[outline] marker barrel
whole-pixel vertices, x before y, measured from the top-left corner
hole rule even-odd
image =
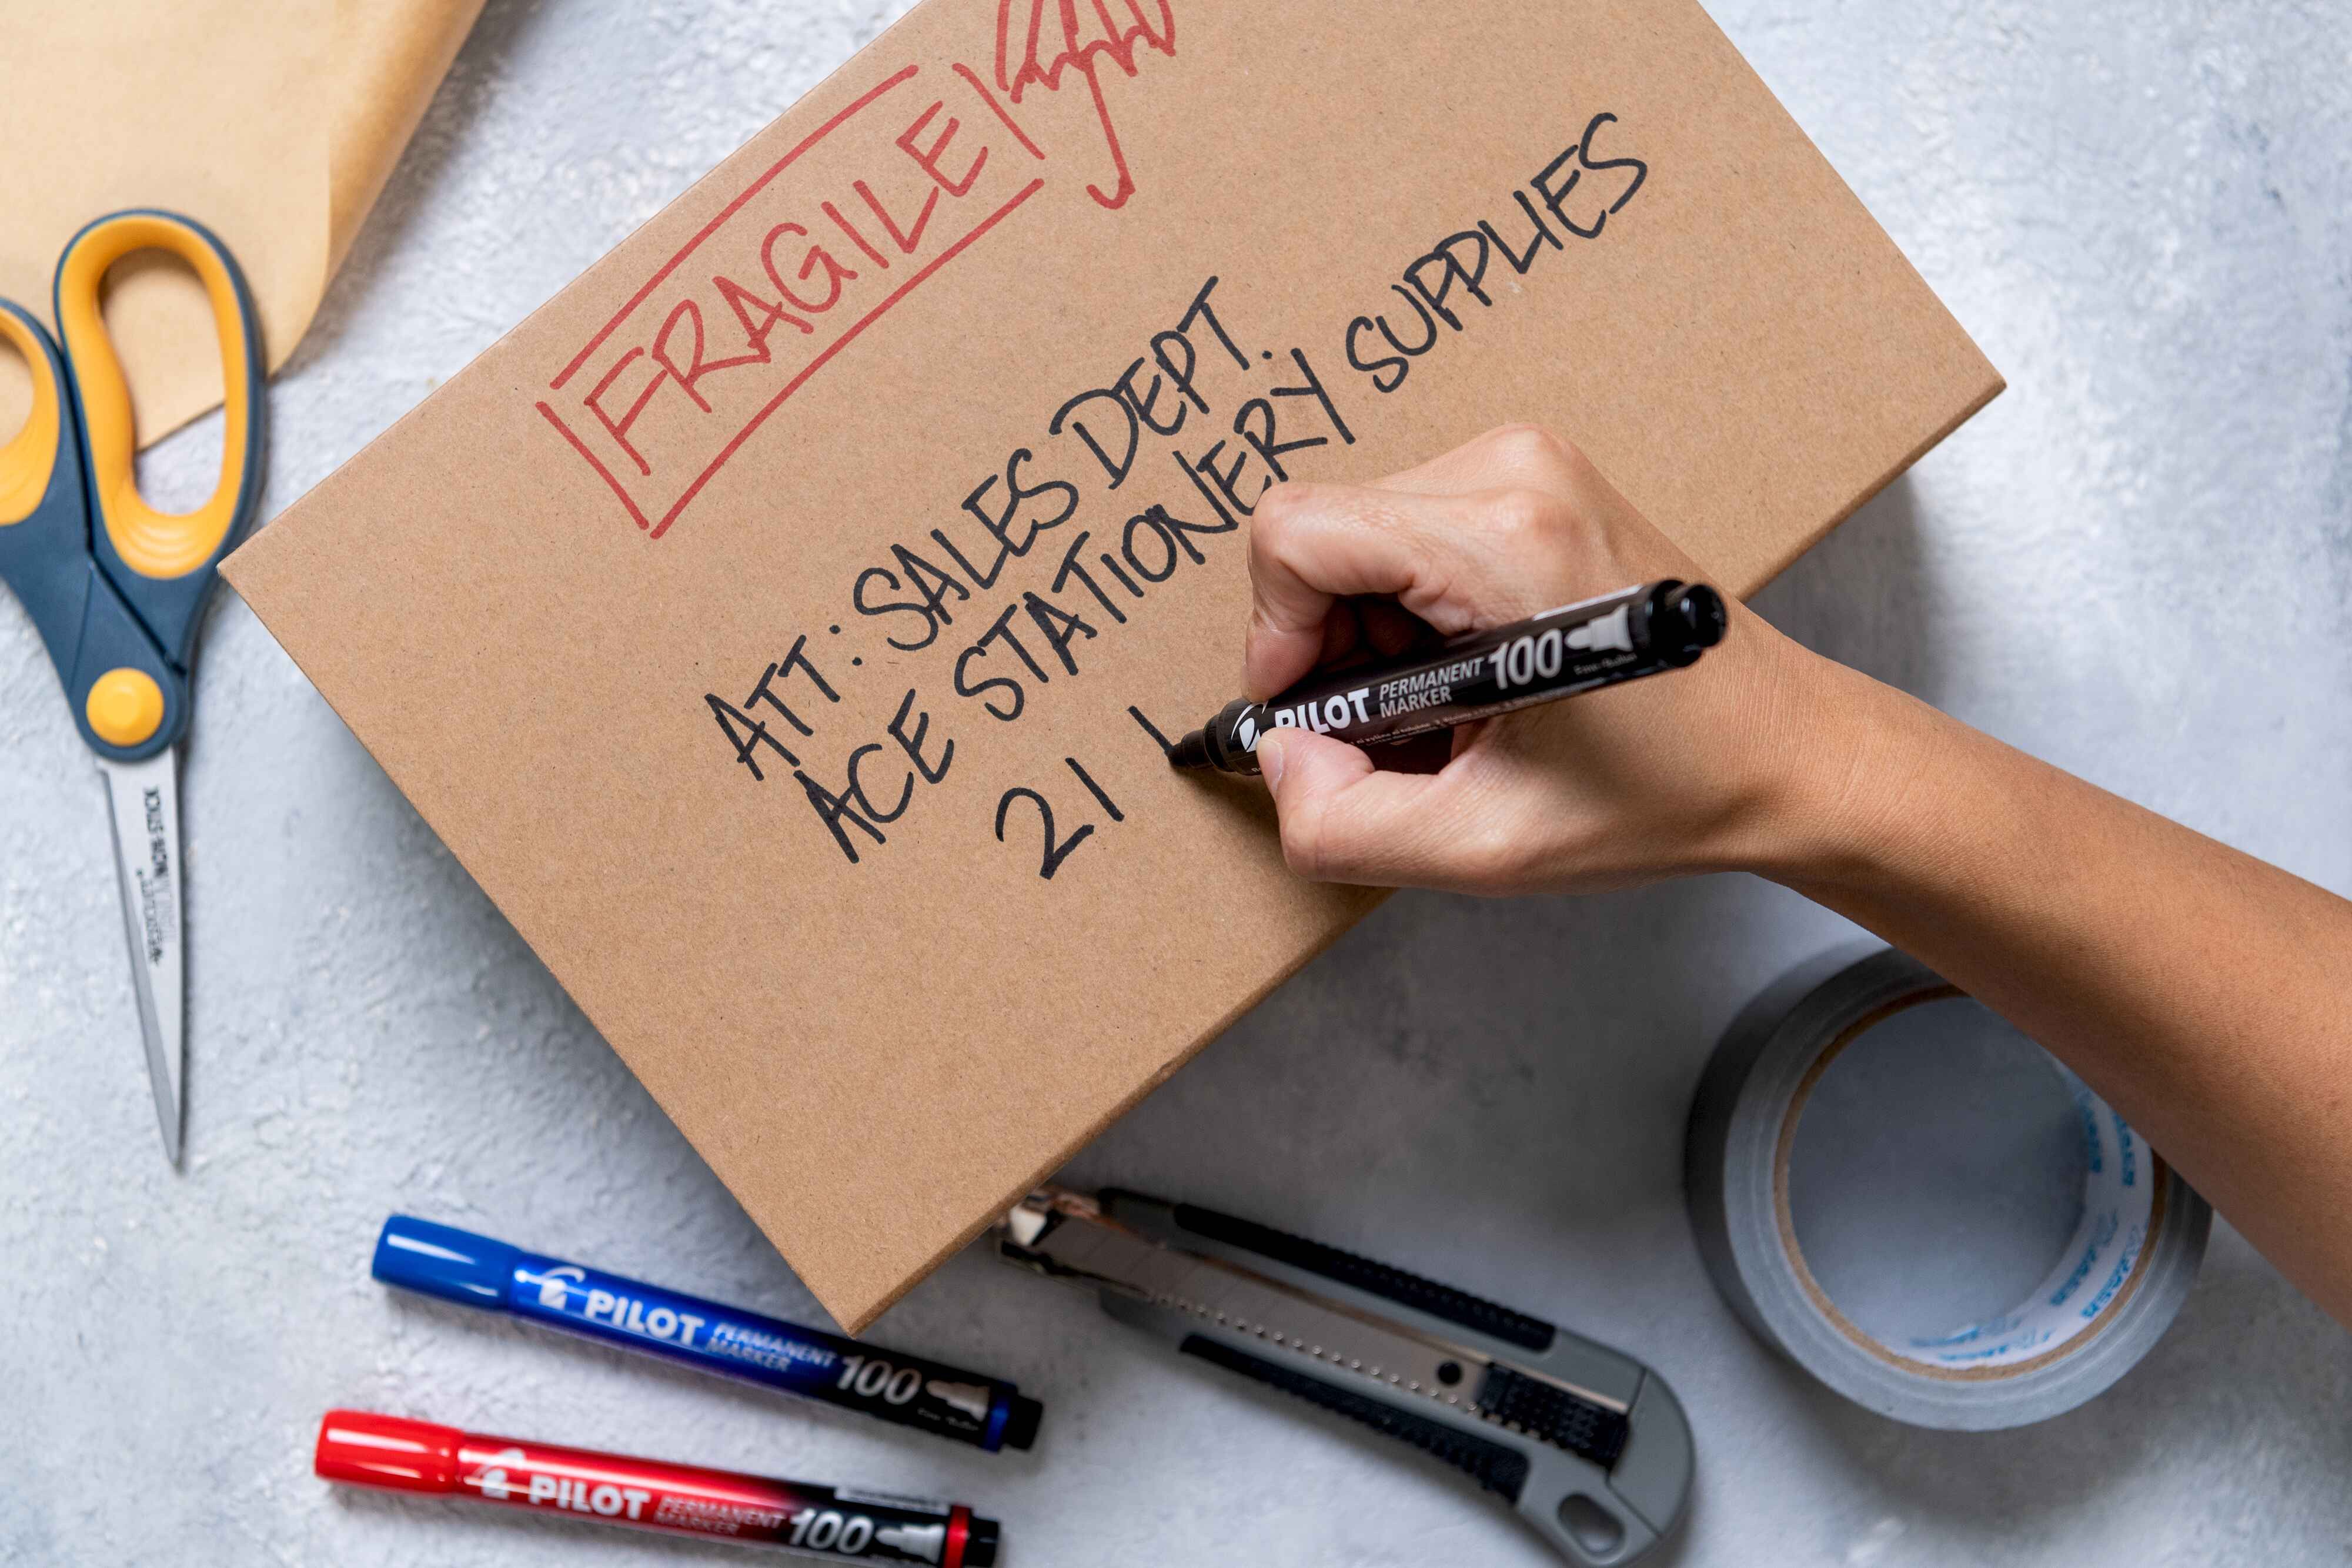
[[[1715,589],[1669,579],[1560,608],[1513,623],[1454,638],[1440,649],[1393,663],[1319,674],[1264,704],[1237,700],[1170,749],[1173,765],[1255,775],[1257,741],[1268,729],[1303,727],[1359,746],[1388,743],[1687,665],[1722,639],[1727,609]]]
[[[1032,1446],[1043,1407],[1007,1382],[537,1254],[460,1229],[395,1214],[385,1222],[374,1254],[372,1272],[381,1281],[478,1308],[490,1310],[933,1433],[989,1450]]]
[[[629,1527],[773,1546],[805,1556],[839,1560],[929,1564],[930,1568],[988,1568],[997,1561],[999,1526],[962,1505],[850,1491],[817,1485],[475,1433],[420,1421],[339,1408],[323,1417],[314,1458],[314,1473],[331,1482],[449,1496]]]

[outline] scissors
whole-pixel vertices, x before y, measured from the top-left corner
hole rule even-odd
[[[100,218],[80,230],[64,248],[53,287],[58,341],[28,312],[0,298],[0,336],[24,357],[34,380],[32,412],[23,429],[0,450],[0,574],[31,616],[62,682],[76,722],[107,780],[118,877],[143,1040],[167,1160],[180,1163],[184,1095],[184,943],[176,749],[190,716],[190,655],[217,563],[249,525],[262,486],[263,371],[256,312],[239,268],[215,236],[191,220],[157,210],[129,210]],[[138,493],[133,465],[136,444],[127,383],[100,313],[101,283],[115,262],[144,250],[162,250],[187,263],[204,286],[216,330],[225,391],[226,440],[219,480],[210,499],[185,515],[157,512]]]

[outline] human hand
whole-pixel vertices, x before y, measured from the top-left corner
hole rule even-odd
[[[1262,736],[1255,754],[1277,808],[1286,861],[1300,874],[1319,880],[1493,894],[1593,890],[1708,869],[1770,870],[1787,856],[1839,759],[1831,724],[1841,670],[1790,643],[1735,601],[1724,642],[1689,670],[1507,714],[1454,730],[1451,759],[1433,775],[1377,768],[1374,754],[1305,729],[1275,729]],[[1705,581],[1706,573],[1633,508],[1574,447],[1536,428],[1500,428],[1423,465],[1366,486],[1285,484],[1257,504],[1250,549],[1254,601],[1244,658],[1246,694],[1265,701],[1319,666],[1525,618],[1556,606],[1664,576]]]

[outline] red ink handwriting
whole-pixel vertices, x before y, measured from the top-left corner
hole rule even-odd
[[[1135,184],[1104,95],[1098,71],[1107,59],[1130,78],[1136,76],[1138,47],[1148,45],[1164,56],[1174,56],[1177,41],[1171,0],[999,0],[995,82],[1016,107],[1030,86],[1058,92],[1065,70],[1074,70],[1086,79],[1118,178],[1116,190],[1108,196],[1094,183],[1087,187],[1091,197],[1105,208],[1119,209],[1134,193]]]
[[[658,538],[754,429],[839,351],[930,275],[1035,193],[1043,183],[990,142],[993,123],[959,86],[949,89],[961,105],[909,88],[918,69],[908,67],[861,97],[773,163],[660,267],[551,382],[538,409],[610,486],[642,529]]]
[[[761,424],[868,327],[1042,189],[1048,155],[975,69],[958,62],[922,87],[911,64],[864,92],[767,167],[653,272],[550,380],[536,410],[615,496],[639,529],[658,539]],[[999,0],[996,79],[1004,99],[1017,106],[1029,88],[1058,92],[1067,71],[1084,77],[1118,177],[1114,193],[1086,187],[1103,208],[1118,209],[1136,188],[1097,77],[1106,60],[1133,77],[1141,47],[1173,55],[1176,37],[1169,0]]]

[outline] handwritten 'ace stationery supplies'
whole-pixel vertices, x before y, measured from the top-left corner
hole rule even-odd
[[[1032,1447],[1044,1407],[1011,1383],[537,1254],[458,1228],[397,1215],[386,1219],[373,1255],[373,1272],[380,1281],[474,1307],[489,1310],[933,1433],[990,1451]]]
[[[314,1473],[328,1481],[394,1490],[466,1497],[477,1501],[622,1526],[775,1547],[811,1557],[948,1568],[990,1568],[998,1558],[1000,1526],[963,1505],[872,1493],[464,1431],[451,1427],[341,1408],[323,1417],[314,1456]]]
[[[1402,1439],[1461,1470],[1504,1501],[1577,1568],[1618,1568],[1642,1556],[1676,1525],[1687,1500],[1695,1463],[1688,1423],[1671,1388],[1644,1364],[1540,1320],[1381,1263],[1214,1211],[1110,1189],[1094,1197],[1048,1186],[1032,1195],[1001,1221],[996,1248],[1004,1261],[1096,1291],[1107,1313],[1175,1343],[1179,1351]]]

